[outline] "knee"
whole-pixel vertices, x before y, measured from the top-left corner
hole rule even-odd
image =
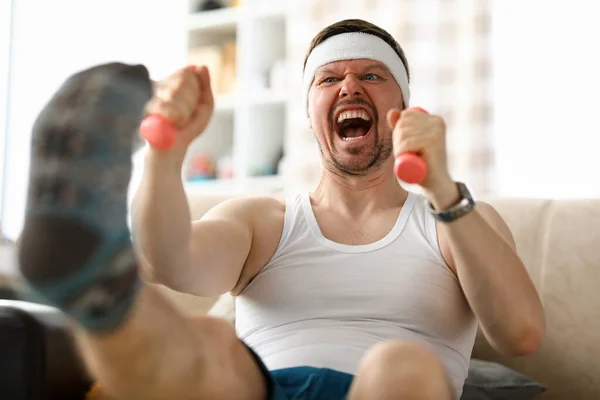
[[[445,368],[440,359],[430,350],[424,346],[402,341],[386,341],[375,345],[366,355],[363,359],[359,368],[359,374],[368,376],[372,379],[383,380],[390,382],[396,382],[403,385],[412,384],[418,385],[422,383],[427,384],[434,380],[446,380],[446,373]]]

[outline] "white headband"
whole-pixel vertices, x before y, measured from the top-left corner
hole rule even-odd
[[[343,60],[362,59],[371,59],[383,63],[389,70],[394,77],[400,87],[402,93],[405,106],[409,105],[410,93],[407,72],[400,58],[390,45],[380,38],[374,35],[360,32],[353,32],[335,35],[329,38],[314,48],[307,59],[304,75],[303,85],[304,103],[308,115],[308,94],[314,78],[316,71],[321,67],[332,62]]]

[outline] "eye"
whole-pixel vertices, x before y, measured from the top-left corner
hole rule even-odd
[[[336,81],[338,79],[334,77],[327,77],[323,79],[322,78],[321,83],[332,83]]]
[[[364,77],[365,80],[375,80],[379,79],[379,76],[375,74],[371,73],[367,74]]]

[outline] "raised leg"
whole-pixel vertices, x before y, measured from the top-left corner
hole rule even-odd
[[[382,342],[372,348],[362,361],[357,375],[353,382],[348,399],[353,400],[454,400],[454,395],[444,367],[438,358],[430,351],[422,346],[396,341]]]
[[[40,114],[34,128],[26,219],[19,243],[19,264],[27,285],[22,292],[23,296],[55,306],[71,317],[82,356],[98,383],[111,399],[196,399],[201,398],[264,399],[265,384],[259,369],[246,347],[237,339],[234,329],[225,321],[207,317],[192,321],[179,314],[165,298],[139,278],[139,266],[126,223],[127,190],[131,171],[131,146],[146,103],[152,94],[147,70],[141,66],[106,64],[76,74],[65,83]]]

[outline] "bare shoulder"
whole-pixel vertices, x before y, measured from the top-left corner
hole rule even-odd
[[[481,216],[514,250],[516,246],[514,238],[512,233],[509,227],[506,222],[501,215],[493,206],[488,203],[479,200],[476,204],[476,209]]]
[[[226,199],[218,203],[208,210],[202,217],[202,219],[223,218],[229,219],[230,218],[237,219],[241,218],[247,220],[262,220],[258,216],[278,218],[279,217],[283,218],[285,211],[285,201],[274,197],[264,196],[250,196],[248,197],[237,197]]]
[[[206,218],[224,218],[232,220],[244,221],[251,230],[252,242],[250,250],[244,266],[235,287],[231,290],[231,294],[236,295],[240,293],[253,278],[257,275],[273,256],[279,244],[283,230],[285,215],[285,201],[274,197],[262,196],[229,199],[215,207]]]

